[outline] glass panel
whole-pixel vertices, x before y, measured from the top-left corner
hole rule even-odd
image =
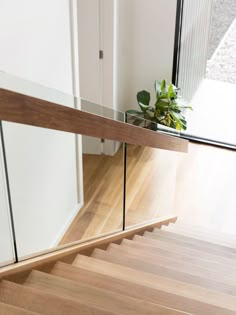
[[[61,105],[70,106],[74,106],[75,100],[74,96],[64,93],[55,89],[49,88],[34,82],[20,78],[21,77],[14,76],[1,71],[0,72],[0,87],[4,89],[12,91],[30,96],[44,100],[54,102]]]
[[[234,196],[234,181],[236,177],[236,156],[234,151],[217,148],[211,146],[189,143],[189,153],[179,153],[139,146],[129,145],[127,147],[126,220],[126,227],[128,227],[147,222],[159,217],[169,215],[174,215],[178,217],[177,226],[178,222],[193,226],[208,228],[217,232],[236,235],[235,222],[235,215],[236,199]]]
[[[172,214],[174,205],[176,182],[176,175],[177,161],[181,153],[179,153],[156,149],[148,147],[133,145],[127,145],[127,181],[126,185],[127,189],[126,194],[126,227],[152,220],[158,217]]]
[[[3,122],[11,192],[17,244],[19,259],[23,259],[33,255],[75,242],[82,241],[123,229],[123,144],[109,140],[83,136],[13,123]],[[0,87],[59,104],[71,107],[82,107],[82,110],[119,121],[124,121],[124,114],[111,108],[107,108],[43,86],[0,72]]]
[[[82,241],[117,231],[122,229],[123,207],[123,145],[110,141],[92,138],[88,144],[85,138],[83,148],[81,138],[72,134],[7,122],[3,122],[11,192],[17,244],[19,259],[21,260],[33,255],[75,242]]]
[[[0,266],[6,265],[14,262],[15,259],[13,245],[13,240],[10,219],[9,210],[9,206],[8,202],[6,184],[5,171],[3,155],[3,150],[1,139],[0,140]],[[1,129],[0,132],[1,134]]]
[[[72,95],[64,93],[58,90],[46,87],[37,83],[14,76],[1,71],[0,72],[0,88],[1,88],[19,93],[30,96],[62,105],[70,107],[76,107],[86,112],[92,113],[104,117],[123,122],[124,120],[124,113],[115,109],[106,107]]]
[[[123,122],[124,122],[125,116],[125,115],[123,112],[115,110],[111,108],[105,107],[101,105],[93,103],[89,101],[82,99],[81,100],[81,110],[91,113],[96,114],[100,116]]]
[[[159,133],[163,133],[169,135],[171,135],[177,137],[183,137],[186,135],[183,132],[166,126],[144,118],[134,114],[126,113],[126,118],[125,118],[127,123],[139,127],[147,129],[158,132]]]
[[[84,201],[83,206],[80,212],[71,228],[71,232],[66,235],[62,243],[72,242],[78,240],[85,240],[121,230],[123,226],[123,188],[124,180],[123,176],[124,172],[123,159],[123,145],[114,141],[97,139],[90,137],[82,137],[83,141],[83,179]]]
[[[236,202],[235,194],[236,162],[236,155],[234,151],[209,146],[190,143],[188,154],[181,154],[178,160],[176,181],[175,200],[173,209],[173,213],[179,217],[178,221],[182,221],[190,225],[194,225],[203,226],[221,232],[232,234],[236,234],[235,214]]]

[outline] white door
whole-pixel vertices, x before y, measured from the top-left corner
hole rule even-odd
[[[113,79],[114,63],[114,0],[78,0],[78,31],[79,53],[79,59],[80,95],[82,99],[87,101],[81,103],[81,109],[95,114],[104,115],[103,109],[95,104],[99,104],[107,107],[113,109],[113,89],[114,83]],[[113,155],[116,149],[114,141],[109,141],[83,136],[83,153],[92,154],[99,154],[103,153],[109,155]],[[111,110],[109,118],[114,118],[114,114]]]
[[[81,98],[88,100],[94,103],[102,103],[101,75],[101,64],[99,56],[100,46],[100,0],[78,0],[78,30],[79,52],[79,57],[80,84],[80,94]]]

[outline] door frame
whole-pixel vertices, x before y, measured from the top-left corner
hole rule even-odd
[[[183,19],[184,8],[185,0],[177,0],[176,15],[175,38],[174,45],[173,60],[172,79],[172,83],[177,86],[178,86],[180,58],[181,52],[181,41],[182,37]],[[198,136],[193,134],[189,134],[185,133],[187,134],[181,134],[177,136],[179,137],[188,140],[193,143],[202,144],[206,144],[210,146],[236,151],[236,144],[225,142],[215,140],[203,137]],[[174,131],[173,134],[174,136]]]
[[[178,86],[179,63],[180,62],[181,44],[182,28],[183,20],[183,16],[184,0],[177,0],[176,16],[175,35],[174,49],[173,62],[172,79],[172,83]]]

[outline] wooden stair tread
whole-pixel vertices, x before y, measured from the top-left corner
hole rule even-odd
[[[134,283],[143,285],[155,289],[161,290],[167,292],[184,296],[191,299],[200,301],[234,311],[236,311],[236,300],[234,296],[227,295],[217,292],[205,289],[201,287],[185,283],[153,274],[137,270],[116,264],[85,256],[81,255],[77,255],[75,260],[72,264],[76,265],[78,261],[79,263],[84,262],[85,264],[89,262],[98,266],[104,269],[105,274],[111,275],[120,279],[124,279]]]
[[[19,307],[14,307],[14,306],[3,303],[0,302],[0,315],[35,315],[38,313],[34,313],[23,309],[17,308]]]
[[[218,235],[216,234],[198,232],[197,230],[186,229],[179,226],[173,227],[175,226],[169,226],[168,231],[172,231],[176,233],[187,235],[191,236],[191,237],[212,243],[225,246],[231,248],[236,248],[236,242],[231,239],[227,238],[223,236],[219,233]],[[166,230],[165,228],[162,230]]]
[[[92,272],[92,279],[96,280],[97,275],[103,278],[103,282],[107,281],[112,283],[112,288],[115,292],[121,290],[125,290],[125,294],[138,298],[141,296],[144,300],[155,303],[185,312],[198,315],[206,314],[211,315],[218,315],[216,314],[226,315],[235,314],[235,312],[199,301],[195,300],[182,296],[156,289],[144,285],[143,283],[139,284],[136,283],[126,277],[119,276],[119,274],[113,274],[111,270],[106,266],[94,264],[94,259],[86,260],[86,256],[83,260],[78,259],[73,265],[87,275],[86,272]],[[100,284],[100,278],[98,278],[99,286]],[[125,288],[123,285],[125,282]]]
[[[98,308],[83,304],[77,301],[74,301],[51,294],[45,292],[40,290],[28,287],[11,282],[3,280],[0,284],[0,301],[4,303],[11,304],[17,307],[26,309],[30,311],[45,315],[62,315],[66,314],[73,315],[111,315],[116,313],[106,311],[103,309]]]
[[[154,304],[109,291],[66,279],[37,271],[32,271],[25,283],[25,285],[32,287],[38,288],[47,292],[52,292],[57,295],[69,298],[69,299],[82,301],[90,305],[103,308],[114,312],[120,314],[165,314],[162,307],[161,311]],[[175,313],[169,313],[172,314],[178,314],[177,312]]]
[[[149,302],[154,303],[159,310],[165,311],[165,314],[182,314],[182,312],[178,312],[172,308],[166,305],[162,305],[155,299],[151,298],[149,294],[145,294],[147,290],[144,286],[135,285],[126,281],[118,279],[81,268],[77,266],[68,265],[58,261],[50,272],[50,274],[61,277],[71,280],[89,285],[95,286],[95,287],[107,290],[135,298],[141,300]]]
[[[236,249],[218,244],[216,244],[202,240],[197,239],[193,237],[181,235],[176,233],[175,232],[170,230],[168,228],[166,229],[154,229],[152,233],[155,235],[163,235],[163,236],[172,238],[180,240],[194,245],[198,245],[217,251],[219,251],[219,253],[226,254],[232,254],[232,258],[234,254],[235,259],[236,257]]]
[[[232,278],[232,276],[225,278],[225,274],[228,272],[226,267],[224,270],[217,270],[213,269],[211,265],[207,269],[207,267],[204,268],[193,262],[189,262],[176,255],[171,258],[163,254],[159,251],[155,251],[145,246],[142,247],[144,248],[128,246],[125,240],[119,245],[111,243],[107,249],[108,253],[113,247],[118,253],[126,253],[131,254],[133,258],[138,259],[144,260],[146,262],[152,262],[152,264],[163,266],[179,271],[183,271],[190,274],[219,282],[224,283],[228,285],[236,286],[236,272],[235,274],[235,278]],[[134,243],[134,242],[127,240],[127,242]]]
[[[168,220],[154,223],[119,234],[80,246],[76,246],[67,251],[30,261],[4,271],[1,278],[0,287],[0,314],[10,314],[75,315],[114,315],[118,314],[129,315],[143,314],[156,315],[182,315],[186,314],[203,315],[236,315],[236,247],[229,242],[234,238],[220,238],[217,234],[207,231],[201,232],[199,228],[186,228],[176,225],[163,226],[164,222],[170,223]],[[171,217],[172,222],[177,219]],[[154,229],[158,227],[163,229]]]
[[[178,253],[183,253],[194,256],[198,256],[206,260],[215,262],[216,263],[225,265],[230,269],[236,271],[236,267],[235,262],[233,259],[227,258],[209,253],[204,251],[199,250],[188,247],[183,244],[176,244],[169,240],[160,240],[145,236],[143,236],[135,235],[133,239],[133,240],[145,243],[146,244],[150,244],[155,246],[155,244],[164,248],[168,248],[169,250],[174,251]]]
[[[198,233],[206,235],[219,237],[219,236],[223,239],[231,241],[236,244],[236,234],[227,233],[225,232],[219,231],[215,229],[207,227],[197,225],[187,224],[183,222],[180,220],[178,220],[177,224],[174,224],[170,223],[169,226],[172,227],[174,226],[178,228],[180,227],[183,229],[194,231],[198,232]]]
[[[144,259],[135,257],[131,257],[133,256],[127,252],[121,255],[115,247],[110,247],[110,251],[106,251],[99,249],[95,249],[91,257],[107,261],[113,263],[119,264],[142,271],[162,276],[168,278],[183,282],[199,286],[214,291],[216,291],[235,296],[236,294],[236,286],[233,286],[198,276],[193,275],[164,266],[159,265]]]
[[[151,238],[158,241],[160,240],[168,242],[172,242],[170,243],[186,247],[192,250],[196,250],[203,253],[210,254],[211,254],[218,257],[216,258],[223,261],[223,263],[227,262],[229,264],[236,265],[234,264],[236,257],[236,255],[232,252],[225,251],[213,248],[210,246],[208,246],[200,244],[196,241],[196,243],[192,243],[187,241],[188,240],[179,239],[172,234],[164,235],[161,233],[165,231],[161,231],[160,234],[149,232],[145,232],[143,235],[144,237]]]
[[[229,237],[225,236],[221,233],[211,232],[207,232],[203,230],[202,231],[197,229],[191,228],[187,226],[186,228],[178,225],[176,223],[176,226],[172,224],[168,226],[168,231],[172,231],[179,234],[186,235],[205,241],[212,242],[210,243],[220,244],[224,246],[236,249],[236,239]],[[167,228],[163,228],[164,231]]]
[[[220,273],[224,272],[227,280],[228,276],[236,280],[236,275],[235,270],[230,269],[226,266],[217,262],[211,260],[211,261],[205,259],[201,257],[195,255],[191,255],[188,251],[179,251],[166,247],[166,243],[162,242],[161,241],[157,243],[152,240],[148,241],[148,242],[137,239],[133,240],[124,239],[121,244],[125,244],[125,246],[139,250],[151,252],[158,255],[161,255],[170,259],[175,259],[189,263],[194,264],[203,268],[210,269]]]

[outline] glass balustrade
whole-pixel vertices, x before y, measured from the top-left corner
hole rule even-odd
[[[180,153],[148,147],[144,145],[125,144],[114,141],[9,122],[2,120],[2,131],[0,180],[1,250],[0,265],[7,264],[19,259],[21,260],[73,244],[96,238],[152,221],[159,217],[175,214],[185,223],[203,225],[226,232],[234,233],[234,212],[233,187],[232,180],[236,175],[234,171],[236,160],[234,151],[218,149],[205,145],[189,144],[189,154]],[[0,79],[1,87],[74,108],[80,108],[84,111],[114,120],[124,122],[159,133],[182,138],[185,134],[133,115],[126,115],[121,112],[46,88],[24,81],[1,74]],[[6,179],[9,179],[9,191],[7,190]],[[3,162],[6,157],[7,165]]]
[[[68,133],[7,122],[3,122],[3,127],[9,178],[18,255],[19,261],[33,255],[75,242],[88,240],[121,230],[123,225],[123,145],[119,143],[91,137],[83,137]]]
[[[185,153],[179,153],[142,146],[127,144],[127,150],[126,161],[127,165],[126,184],[126,227],[128,227],[150,221],[162,216],[171,215],[173,212],[175,201],[176,178],[178,158]]]
[[[126,227],[130,227],[154,220],[162,216],[171,215],[173,212],[175,197],[177,164],[178,158],[184,153],[180,153],[139,145],[135,145],[127,144],[126,149],[126,223]],[[126,119],[127,123],[155,131],[159,133],[172,134],[179,137],[180,133],[164,126],[143,118],[134,114],[127,114]]]
[[[4,141],[10,192],[16,238],[17,258],[21,260],[74,243],[85,241],[122,230],[123,226],[124,162],[123,144],[118,142],[99,138],[84,136],[53,130],[4,121],[2,121]],[[48,101],[74,108],[81,108],[85,112],[93,113],[97,115],[119,121],[124,122],[124,114],[120,112],[66,94],[6,74],[0,73],[0,87],[6,89]],[[4,243],[0,246],[5,250],[7,237],[12,243],[12,236],[8,230],[7,236],[4,233]],[[7,260],[2,256],[1,261]],[[4,218],[0,218],[2,224]]]

